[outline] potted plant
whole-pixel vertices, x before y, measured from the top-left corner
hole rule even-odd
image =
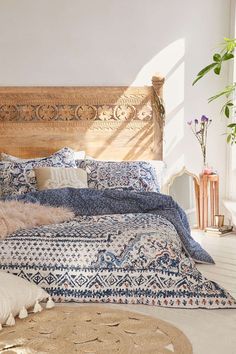
[[[236,81],[228,84],[222,91],[211,97],[208,100],[209,103],[221,97],[225,97],[226,100],[223,106],[221,111],[225,115],[227,119],[232,118],[232,122],[227,125],[228,130],[227,137],[227,142],[232,144],[236,144],[236,122],[234,122],[235,118],[235,108],[234,95],[236,88]],[[225,62],[229,61],[234,59],[234,54],[236,46],[236,38],[231,39],[227,38],[224,38],[224,42],[221,51],[214,54],[212,63],[203,68],[197,75],[196,79],[193,82],[193,86],[201,79],[210,72],[215,72],[213,73],[219,76],[221,72],[222,66]]]

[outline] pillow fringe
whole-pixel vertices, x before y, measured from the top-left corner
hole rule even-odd
[[[38,299],[37,301],[36,299],[36,303],[35,303],[33,311],[34,313],[41,312],[43,309],[39,303]]]
[[[49,297],[47,302],[46,305],[46,309],[50,309],[56,306],[55,305],[55,304],[51,298],[52,297]]]
[[[11,312],[6,322],[6,325],[9,326],[14,326],[15,324],[15,320]]]
[[[23,307],[20,311],[18,317],[21,319],[27,318],[28,317],[28,313],[25,307],[23,305]]]

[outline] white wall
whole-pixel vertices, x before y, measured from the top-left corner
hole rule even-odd
[[[234,146],[229,145],[227,148],[227,166],[226,187],[227,185],[226,194],[226,198],[229,199],[236,201],[236,148],[235,144]],[[231,36],[232,38],[236,38],[236,0],[231,0],[231,30],[230,28]],[[234,63],[231,62],[228,79],[229,83],[236,82],[236,58],[234,58]]]
[[[226,121],[219,116],[219,104],[207,105],[207,98],[217,92],[226,83],[227,71],[220,80],[214,80],[210,77],[201,82],[195,88],[191,86],[192,81],[198,71],[209,62],[211,54],[224,37],[229,35],[230,0],[67,0],[0,0],[0,85],[141,85],[150,84],[150,77],[157,71],[165,75],[167,79],[165,94],[167,117],[165,141],[165,156],[169,175],[184,165],[193,172],[198,173],[202,166],[200,148],[186,125],[186,121],[205,114],[214,120],[210,131],[208,160],[211,165],[219,171],[221,179],[221,194],[225,195],[226,144],[224,134]]]

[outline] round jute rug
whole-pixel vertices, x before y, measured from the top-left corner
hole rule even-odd
[[[26,354],[38,353],[69,354],[77,353],[86,354],[111,354],[115,353],[124,354],[192,354],[192,347],[188,339],[179,329],[168,323],[158,319],[140,314],[102,306],[61,307],[61,306],[48,311],[44,311],[39,314],[31,315],[23,320],[17,320],[15,327],[5,327],[0,333],[0,353],[9,354],[17,353]]]

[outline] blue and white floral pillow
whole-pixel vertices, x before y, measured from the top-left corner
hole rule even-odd
[[[88,174],[88,187],[96,189],[117,188],[127,188],[139,191],[158,192],[160,191],[160,188],[155,168],[149,162],[141,161],[124,161],[120,162],[108,161],[86,160],[76,160],[77,167],[85,169]]]
[[[35,174],[33,169],[37,167],[76,167],[74,156],[74,151],[69,148],[64,148],[59,151],[48,157],[40,159],[31,160],[23,162],[0,162],[0,196],[5,197],[11,195],[13,196],[27,193],[36,190],[36,179]]]

